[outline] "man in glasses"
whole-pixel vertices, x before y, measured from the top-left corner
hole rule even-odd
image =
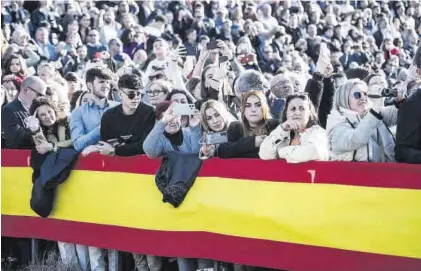
[[[144,154],[143,147],[143,142],[155,124],[154,108],[146,104],[141,101],[144,93],[143,77],[131,73],[121,76],[118,82],[118,94],[121,100],[121,104],[107,111],[103,116],[101,122],[101,141],[98,147],[98,152],[105,155],[131,156],[133,155]],[[120,125],[115,125],[117,123]]]
[[[32,132],[27,128],[29,117],[29,109],[35,99],[40,96],[44,96],[46,94],[47,86],[43,80],[36,76],[29,76],[23,81],[17,99],[3,107],[1,121],[2,125],[2,129],[5,135],[5,148],[18,149],[31,149],[34,145],[32,138]]]

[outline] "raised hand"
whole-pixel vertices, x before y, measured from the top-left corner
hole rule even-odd
[[[183,46],[180,46],[175,49],[171,50],[169,55],[172,61],[176,62],[181,57],[185,57],[187,54],[187,48]]]
[[[169,106],[169,107],[164,113],[162,118],[161,121],[166,125],[170,122],[176,117],[174,113],[174,103]]]
[[[288,131],[300,130],[301,129],[301,125],[299,121],[295,120],[288,120],[281,124],[283,130]]]
[[[34,114],[25,118],[24,122],[26,127],[27,128],[32,132],[34,133],[38,131],[40,128],[40,123],[38,117],[37,119],[37,114],[38,110],[35,110]]]

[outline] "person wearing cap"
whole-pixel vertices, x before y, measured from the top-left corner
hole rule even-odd
[[[101,120],[101,141],[98,150],[101,154],[108,155],[128,156],[144,154],[142,145],[146,137],[155,125],[155,116],[153,107],[142,102],[142,98],[145,94],[142,77],[134,74],[125,74],[118,80],[118,94],[121,100],[121,104],[105,112]],[[118,126],[114,125],[119,122]]]
[[[27,76],[22,83],[19,94],[16,100],[8,104],[2,108],[2,115],[1,117],[2,129],[5,135],[5,148],[16,149],[31,149],[34,145],[32,138],[32,132],[26,127],[30,124],[26,121],[29,116],[29,110],[34,100],[38,97],[46,95],[47,86],[43,80],[36,76]]]

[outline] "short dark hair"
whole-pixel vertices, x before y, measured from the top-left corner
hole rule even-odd
[[[189,35],[191,33],[197,31],[193,28],[190,28],[186,30],[186,35]]]
[[[166,101],[171,101],[172,96],[176,94],[182,94],[186,96],[187,103],[189,104],[193,104],[193,101],[192,101],[190,96],[188,95],[187,95],[186,91],[179,89],[174,89],[169,93],[168,93],[166,97]]]
[[[166,18],[162,15],[157,15],[155,18],[155,22],[161,22],[165,24],[167,23],[166,20]]]
[[[125,74],[120,77],[118,83],[118,87],[121,88],[125,88],[139,90],[144,88],[143,80],[142,76],[137,75],[132,73],[128,74]]]
[[[199,42],[202,42],[204,40],[210,41],[210,38],[206,35],[201,35],[199,39]]]
[[[109,68],[100,66],[99,66],[89,69],[86,73],[86,83],[93,83],[96,77],[101,78],[99,79],[111,80],[112,78],[113,73],[112,72]]]
[[[64,77],[64,79],[68,82],[78,82],[79,80],[78,75],[76,73],[72,72],[68,72]]]

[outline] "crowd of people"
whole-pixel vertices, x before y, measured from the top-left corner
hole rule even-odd
[[[144,154],[153,159],[169,152],[196,153],[203,160],[217,157],[226,159],[235,158],[285,159],[289,163],[316,161],[397,162],[421,164],[421,53],[418,47],[421,34],[421,3],[417,1],[300,1],[296,0],[154,1],[37,1],[2,1],[1,80],[1,113],[2,148],[35,149],[40,154],[47,154],[63,148],[73,148],[85,156],[95,152],[104,155],[130,156]],[[105,270],[107,257],[110,270],[119,254],[115,251],[59,242],[60,254],[64,262],[74,263],[83,270]],[[158,271],[162,269],[162,257],[149,255],[133,255],[137,270]],[[207,259],[190,259],[178,258],[179,271],[188,271],[214,267],[214,261]],[[252,268],[234,264],[235,271]],[[191,111],[182,113],[188,107]]]

